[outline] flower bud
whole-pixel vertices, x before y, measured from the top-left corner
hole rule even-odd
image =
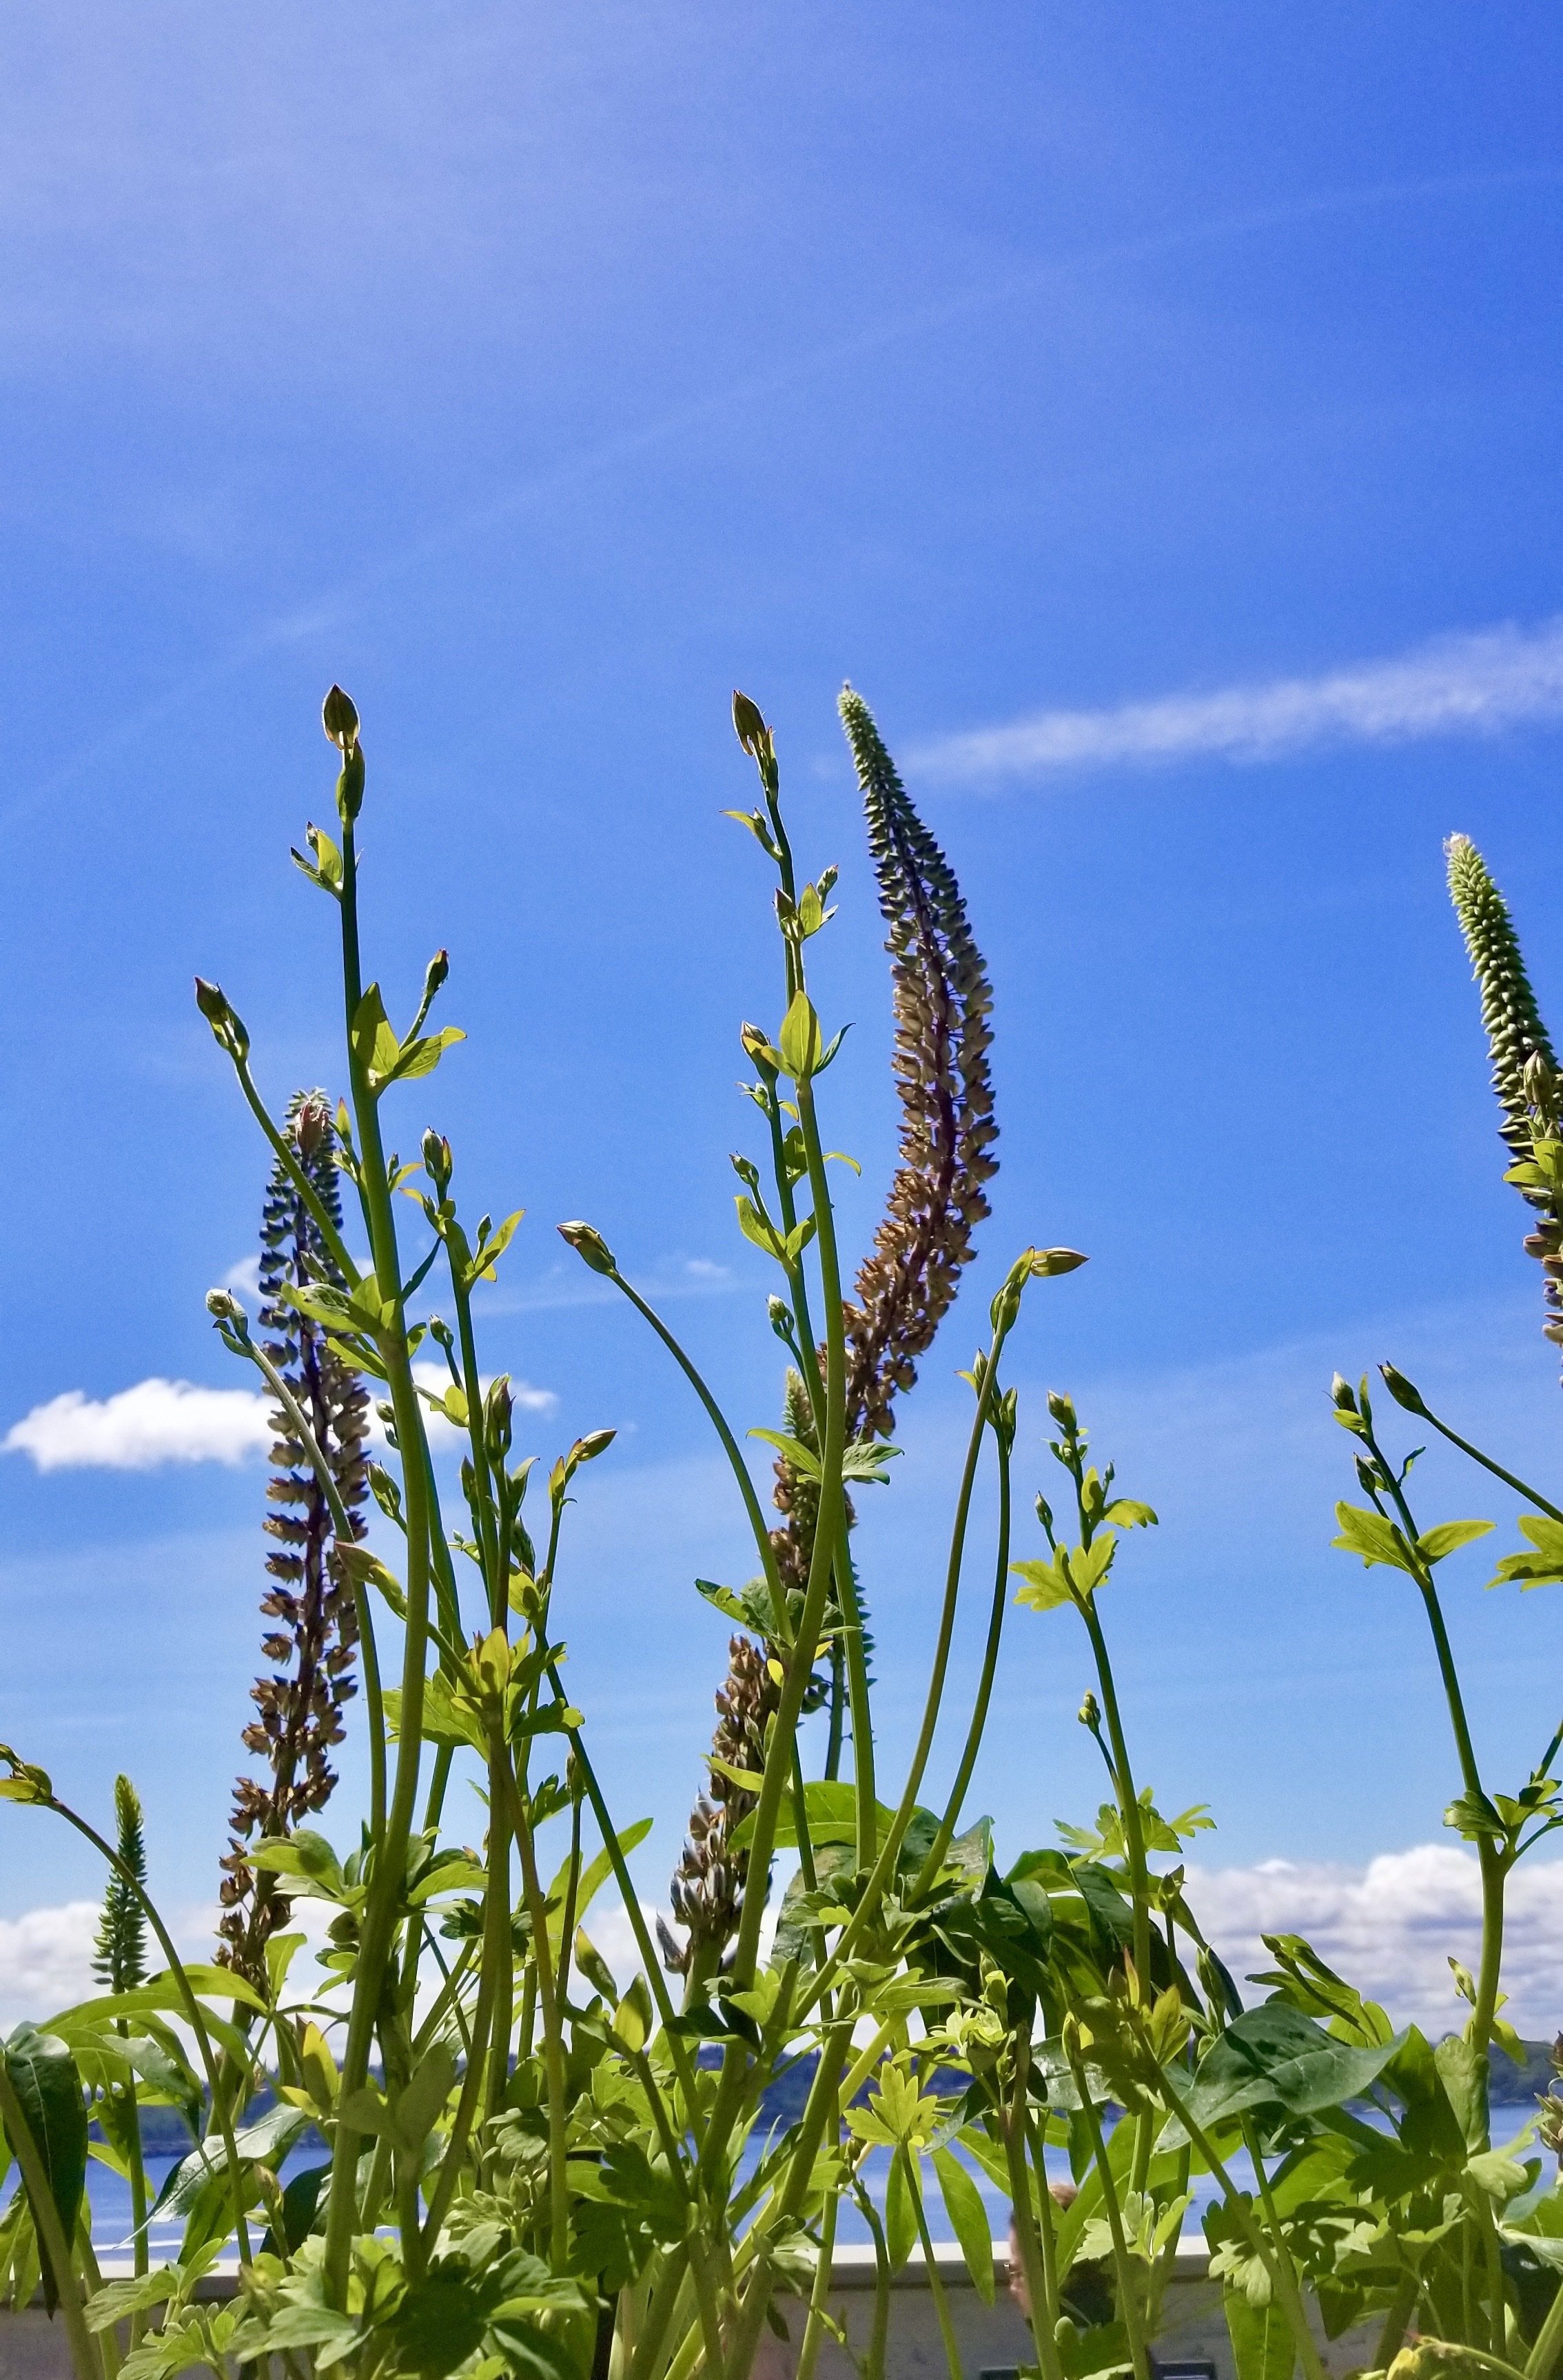
[[[788,1344],[792,1343],[794,1333],[793,1317],[789,1308],[782,1298],[773,1293],[767,1296],[766,1308],[771,1327],[775,1335]]]
[[[601,1235],[588,1223],[579,1220],[557,1225],[558,1233],[571,1246],[592,1271],[610,1277],[617,1271],[616,1260]]]
[[[293,1137],[301,1158],[308,1163],[319,1154],[330,1132],[329,1108],[322,1098],[305,1099],[299,1109],[292,1124]]]
[[[1380,1364],[1379,1369],[1390,1394],[1401,1408],[1418,1416],[1425,1416],[1427,1410],[1420,1392],[1412,1383],[1391,1364]]]
[[[218,986],[197,977],[194,981],[198,1007],[208,1022],[217,1041],[238,1062],[242,1062],[250,1048],[248,1032]]]
[[[1101,1722],[1100,1708],[1093,1692],[1087,1690],[1077,1715],[1079,1723],[1094,1732],[1099,1729]]]
[[[357,744],[360,728],[359,715],[351,699],[339,686],[333,684],[323,704],[323,727],[327,739],[346,755]]]
[[[1338,1411],[1346,1413],[1356,1413],[1356,1402],[1355,1395],[1349,1385],[1337,1371],[1332,1378],[1330,1393],[1332,1402]]]
[[[1090,1260],[1085,1255],[1067,1247],[1032,1251],[1030,1270],[1033,1278],[1055,1277],[1073,1271]]]
[[[448,1186],[454,1167],[449,1140],[431,1128],[422,1135],[421,1156],[424,1169],[439,1197],[443,1198]]]
[[[1525,1095],[1531,1106],[1545,1115],[1551,1115],[1556,1084],[1554,1071],[1545,1055],[1538,1050],[1532,1051],[1523,1066],[1521,1078]]]
[[[242,1325],[247,1319],[244,1309],[236,1296],[226,1289],[214,1288],[206,1293],[205,1302],[206,1309],[215,1321]]]
[[[736,734],[742,748],[758,760],[769,756],[772,747],[771,734],[763,714],[751,698],[735,688],[732,704],[732,715]]]
[[[1049,1415],[1053,1421],[1067,1437],[1078,1436],[1079,1426],[1077,1415],[1070,1398],[1064,1392],[1047,1391],[1046,1404]]]
[[[767,1079],[773,1079],[777,1072],[776,1056],[763,1030],[751,1023],[746,1022],[740,1026],[740,1042],[748,1057]]]
[[[501,1376],[491,1383],[485,1400],[485,1441],[491,1461],[502,1460],[510,1446],[512,1430],[513,1401],[508,1377]]]
[[[448,977],[449,969],[449,953],[442,947],[432,958],[427,967],[424,987],[424,1002],[429,1003],[443,987]]]

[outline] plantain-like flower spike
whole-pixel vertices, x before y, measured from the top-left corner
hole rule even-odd
[[[120,1773],[115,1786],[116,1852],[127,1876],[113,1870],[108,1880],[92,1964],[94,1976],[111,1995],[135,1990],[146,1980],[146,1925],[141,1903],[128,1878],[144,1885],[146,1867],[141,1803],[129,1777]]]
[[[1556,1139],[1558,1132],[1557,1060],[1530,981],[1508,907],[1471,840],[1457,833],[1445,844],[1449,890],[1481,993],[1482,1016],[1492,1061],[1492,1084],[1504,1118],[1498,1129],[1517,1168],[1534,1165],[1537,1141]],[[1542,1175],[1517,1184],[1539,1219],[1522,1245],[1544,1265],[1547,1312],[1543,1333],[1555,1343],[1563,1344],[1563,1205],[1557,1193]]]
[[[902,1111],[900,1158],[883,1219],[846,1311],[849,1435],[889,1436],[894,1397],[915,1381],[916,1361],[929,1347],[971,1255],[974,1225],[990,1211],[983,1185],[996,1171],[990,1069],[992,990],[954,872],[912,806],[865,702],[849,686],[839,698],[840,715],[856,764],[892,965],[895,1022],[894,1068]]]
[[[343,1737],[342,1709],[356,1689],[352,1672],[358,1629],[352,1590],[333,1559],[334,1526],[325,1495],[286,1414],[273,1409],[275,1439],[263,1529],[278,1545],[265,1563],[272,1582],[260,1608],[269,1624],[261,1646],[274,1674],[257,1679],[250,1694],[260,1716],[241,1731],[246,1748],[268,1763],[269,1780],[241,1775],[236,1781],[223,1884],[220,1959],[256,1984],[263,1982],[265,1940],[288,1916],[290,1904],[271,1872],[254,1872],[246,1847],[254,1838],[281,1835],[324,1804],[337,1780],[328,1753]],[[261,1229],[260,1318],[267,1352],[300,1405],[359,1536],[367,1483],[365,1448],[370,1402],[357,1374],[332,1351],[321,1328],[287,1302],[282,1292],[315,1281],[341,1285],[317,1224],[280,1160],[270,1178]],[[288,1131],[301,1167],[335,1226],[342,1224],[332,1103],[319,1090],[296,1094],[288,1109]]]
[[[709,1795],[702,1794],[691,1814],[689,1835],[670,1888],[673,1911],[688,1937],[681,1945],[659,1919],[658,1927],[665,1965],[674,1973],[714,1973],[739,1924],[748,1876],[748,1852],[732,1849],[731,1835],[757,1804],[757,1795],[713,1767]],[[763,1767],[765,1726],[779,1702],[779,1689],[772,1676],[763,1649],[741,1634],[730,1638],[728,1671],[714,1700],[719,1719],[713,1739],[713,1755],[731,1768],[756,1774]]]

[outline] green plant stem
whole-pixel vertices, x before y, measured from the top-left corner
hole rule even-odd
[[[821,2217],[819,2252],[812,2281],[803,2338],[800,2347],[796,2380],[812,2380],[824,2333],[832,2275],[834,2248],[839,2194],[833,2192],[826,2196]]]
[[[765,1520],[749,1468],[723,1413],[694,1365],[656,1312],[615,1267],[609,1278],[653,1329],[690,1383],[714,1429],[726,1453],[746,1511],[772,1601],[780,1645],[788,1644],[789,1633],[784,1590]]]
[[[982,1670],[962,1755],[937,1833],[909,1895],[914,1904],[931,1888],[955,1834],[984,1733],[1008,1600],[1007,1582],[1011,1529],[1011,1471],[1009,1445],[1001,1430],[995,1430],[998,1459],[998,1513],[995,1586]]]
[[[1142,1815],[1105,1637],[1092,1594],[1077,1598],[1091,1642],[1113,1755],[1114,1779],[1130,1882],[1134,1962],[1143,1990],[1150,1991],[1151,1920],[1148,1869]],[[1137,2115],[1130,2188],[1143,2191],[1152,2151],[1155,2119],[1148,2111]]]
[[[421,1718],[430,1597],[430,1514],[426,1492],[427,1445],[407,1342],[397,1240],[376,1101],[353,1031],[361,994],[353,820],[343,818],[342,959],[349,1075],[359,1141],[360,1176],[375,1279],[394,1312],[374,1334],[389,1388],[402,1466],[406,1536],[405,1621],[400,1718],[395,1779],[366,1900],[342,2069],[343,2099],[364,2086],[385,1973],[394,1944],[421,1759]],[[340,2310],[346,2307],[355,2212],[359,2133],[339,2119],[334,2145],[324,2262],[326,2301]]]
[[[916,2171],[916,2162],[906,2146],[898,2150],[912,2204],[929,2284],[951,2380],[963,2380],[961,2356],[953,2326],[943,2280],[939,2274]]]
[[[1497,1463],[1444,1422],[1423,1403],[1415,1410],[1450,1443],[1538,1509],[1563,1524],[1563,1511],[1522,1480]]]
[[[865,2186],[854,2176],[853,2192],[871,2235],[875,2259],[875,2297],[869,2346],[861,2366],[861,2380],[885,2380],[892,2275],[883,2224]]]
[[[241,2267],[250,2263],[241,2175],[230,2110],[221,2091],[220,2068],[200,2004],[169,1935],[142,1882],[91,1825],[63,1803],[51,1796],[46,1805],[60,1815],[96,1849],[134,1894],[158,1940],[185,2005],[185,2011],[200,2050],[214,2108],[217,2113],[232,2193],[237,2249]]]
[[[1048,2271],[1032,2204],[1031,2176],[1027,2166],[1024,2113],[1029,2043],[1017,2059],[1017,2076],[1010,2103],[1000,2112],[999,2122],[1008,2173],[1016,2237],[1028,2299],[1028,2317],[1043,2380],[1062,2380],[1062,2367],[1055,2329],[1057,2302],[1055,2277]],[[1046,2194],[1045,2172],[1039,2174],[1040,2193]]]
[[[1371,2368],[1386,2372],[1403,2343],[1406,2330],[1415,2310],[1420,2285],[1415,2270],[1409,2270],[1402,2275],[1386,2313],[1371,2362]]]
[[[480,1962],[478,1991],[471,2022],[470,2052],[456,2114],[423,2224],[423,2240],[426,2252],[437,2239],[458,2181],[482,2095],[492,2027],[492,2014],[497,1956],[484,1956]],[[485,1906],[485,1935],[490,1925],[503,1929],[508,1948],[509,1909],[497,1912]],[[490,1828],[495,1825],[495,1798],[491,1791]]]
[[[1207,2135],[1196,2122],[1164,2070],[1161,2090],[1222,2192],[1227,2209],[1249,2246],[1264,2268],[1285,2314],[1307,2380],[1329,2380],[1308,2323],[1289,2252],[1279,2239],[1273,2245],[1251,2212]]]
[[[1117,2188],[1082,2061],[1069,2046],[1066,2032],[1066,2051],[1090,2135],[1111,2238],[1120,2311],[1128,2338],[1136,2380],[1151,2380],[1135,2285],[1135,2277],[1124,2230]]]
[[[324,1244],[349,1289],[360,1285],[362,1276],[299,1160],[296,1149],[275,1124],[258,1092],[246,1058],[230,1055],[244,1096],[274,1152],[321,1232]]]
[[[1419,1534],[1400,1483],[1368,1428],[1363,1435],[1395,1504],[1432,1633],[1466,1793],[1478,1802],[1486,1800],[1433,1569],[1421,1552]],[[1484,1833],[1477,1845],[1483,1896],[1483,1937],[1475,2001],[1467,2032],[1478,2058],[1483,2149],[1491,2144],[1488,2114],[1487,2055],[1497,2008],[1503,1947],[1506,1864],[1502,1852],[1491,1837]]]
[[[531,1922],[532,1949],[543,2029],[545,2070],[548,2086],[548,2131],[550,2189],[550,2253],[553,2271],[563,2274],[569,2259],[569,2197],[568,2174],[567,2084],[561,2007],[556,1989],[545,1901],[541,1887],[531,1832],[513,1767],[501,1753],[498,1763],[521,1867],[524,1895]]]
[[[811,1079],[804,1075],[796,1081],[797,1101],[814,1214],[826,1337],[824,1430],[819,1432],[822,1475],[810,1578],[824,1540],[843,1615],[856,1798],[857,1859],[860,1869],[871,1866],[876,1852],[876,1798],[870,1691],[861,1622],[846,1553],[845,1498],[840,1468],[845,1458],[846,1415],[845,1318],[834,1215]],[[806,1641],[797,1649],[812,1669],[815,1644]]]
[[[603,1791],[579,1730],[568,1730],[567,1735],[634,1935],[647,1981],[665,2029],[672,2024],[676,2015],[664,1971],[645,1921]],[[690,2122],[699,2138],[702,2127],[693,2071],[684,2042],[676,2033],[666,2032],[669,2048],[684,2095]],[[568,1699],[555,1662],[549,1662],[548,1682],[556,1704],[568,1706]]]
[[[22,2173],[38,2238],[53,2274],[78,2380],[104,2380],[103,2365],[95,2342],[87,2326],[81,2291],[58,2212],[54,2200],[47,2172],[4,2060],[0,2057],[0,2119]]]
[[[652,2380],[676,2311],[689,2259],[688,2243],[680,2241],[670,2251],[662,2265],[659,2280],[653,2295],[650,2310],[636,2341],[626,2380]]]
[[[1559,2287],[1545,2318],[1524,2365],[1524,2380],[1550,2380],[1563,2349],[1563,2287]]]
[[[1013,1312],[1000,1311],[981,1378],[954,1521],[935,1653],[920,1731],[902,1796],[861,1899],[837,1940],[833,1955],[798,2011],[800,2021],[831,1986],[877,1910],[912,1815],[932,1748],[939,1715],[962,1572],[965,1541],[979,1456],[990,1410],[999,1357],[1014,1318]]]

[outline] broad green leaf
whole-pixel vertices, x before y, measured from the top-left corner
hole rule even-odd
[[[394,2131],[399,2144],[412,2155],[420,2153],[445,2106],[456,2078],[457,2061],[448,2046],[439,2042],[425,2055],[394,2105]]]
[[[1127,1527],[1159,1525],[1157,1513],[1148,1504],[1130,1499],[1118,1498],[1107,1503],[1102,1516],[1105,1523]]]
[[[48,2190],[67,2245],[74,2240],[85,2181],[88,2150],[88,2120],[80,2075],[65,2042],[25,2022],[6,2038],[3,2053],[6,2074],[46,2177]],[[46,2304],[53,2313],[62,2283],[68,2285],[67,2277],[52,2273],[40,2239],[39,2245],[43,2263]]]
[[[1484,1520],[1466,1520],[1439,1524],[1419,1536],[1418,1547],[1428,1564],[1435,1564],[1455,1551],[1490,1533],[1495,1524]]]
[[[449,1026],[432,1036],[419,1038],[404,1045],[387,1071],[373,1083],[373,1087],[382,1089],[396,1082],[409,1081],[433,1073],[446,1050],[465,1039],[464,1031]]]
[[[372,983],[362,993],[351,1023],[349,1037],[353,1053],[372,1084],[396,1063],[400,1045],[388,1021],[378,983]]]
[[[1019,1603],[1040,1612],[1073,1601],[1071,1581],[1061,1551],[1047,1560],[1035,1560],[1011,1563],[1011,1572],[1024,1582],[1015,1599]]]
[[[751,1198],[740,1193],[734,1197],[740,1231],[747,1239],[780,1263],[787,1263],[785,1244],[781,1236]]]
[[[576,1897],[575,1914],[578,1921],[583,1918],[597,1892],[612,1875],[614,1864],[610,1852],[604,1845],[582,1871]],[[565,1900],[568,1889],[570,1863],[567,1860],[554,1879],[548,1897],[552,1909],[548,1931],[556,1949],[562,1936]],[[654,1820],[648,1815],[617,1833],[616,1840],[620,1855],[627,1857],[651,1833]]]
[[[1178,2094],[1201,2128],[1250,2108],[1276,2104],[1294,2115],[1313,2115],[1364,2095],[1404,2043],[1404,2034],[1390,2042],[1359,2047],[1334,2038],[1301,2011],[1282,2001],[1272,2001],[1238,2018],[1204,2054],[1191,2086],[1178,2086]],[[1163,2145],[1174,2145],[1170,2128]]]
[[[811,1840],[814,1845],[856,1843],[857,1796],[855,1785],[848,1781],[812,1780],[804,1786],[804,1805]],[[775,1841],[777,1849],[796,1847],[797,1834],[790,1795],[783,1802]],[[752,1841],[755,1813],[750,1813],[729,1838],[734,1850],[746,1850]],[[894,1812],[876,1803],[878,1837],[883,1840],[894,1823]]]
[[[177,2287],[180,2277],[173,2266],[165,2266],[135,2278],[105,2282],[86,2302],[85,2314],[88,2329],[97,2334],[131,2314],[165,2302]]]
[[[1366,1566],[1383,1565],[1416,1575],[1401,1533],[1380,1513],[1338,1501],[1335,1512],[1341,1533],[1332,1543],[1335,1548],[1357,1553]]]
[[[1223,2306],[1239,2380],[1291,2380],[1296,2352],[1289,2326],[1279,2302],[1252,2303],[1244,2290],[1227,2286],[1223,2291]]]
[[[986,2306],[995,2303],[995,2284],[990,2222],[980,2192],[971,2175],[948,2148],[934,2148],[932,2153],[932,2160],[953,2231],[960,2247],[974,2287]]]

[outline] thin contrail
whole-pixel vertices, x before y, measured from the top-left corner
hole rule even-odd
[[[1233,763],[1261,763],[1331,744],[1386,745],[1444,736],[1496,734],[1513,726],[1563,720],[1563,618],[1562,613],[1529,629],[1509,623],[1478,632],[1448,636],[1390,658],[1350,664],[1311,677],[1287,677],[1092,709],[1050,709],[1013,722],[934,738],[908,755],[908,766],[924,778],[978,785],[1045,779],[1066,771],[1167,764],[1207,756]]]

